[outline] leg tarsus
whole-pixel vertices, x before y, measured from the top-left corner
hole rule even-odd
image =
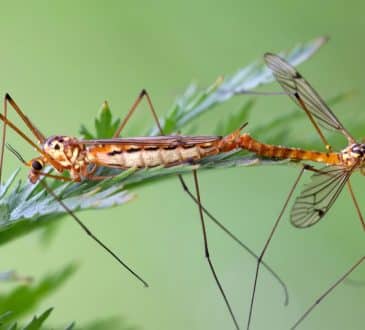
[[[353,202],[359,219],[363,229],[365,232],[365,224],[363,216],[361,212],[361,210],[354,193],[352,187],[350,180],[350,178],[347,182],[347,186],[350,193],[351,198]]]
[[[183,175],[178,175],[181,184],[183,189],[198,206],[201,214],[204,212],[216,225],[235,241],[248,251],[251,255],[257,258],[257,255],[244,244],[214,217],[210,214],[208,210],[201,204],[200,200],[191,193],[182,176]],[[126,116],[113,136],[119,136],[119,135],[133,113],[138,105],[144,97],[146,97],[149,107],[155,122],[159,130],[161,135],[165,135],[159,121],[156,112],[154,108],[150,97],[148,93],[145,89],[142,89],[136,101],[134,102]],[[238,324],[230,308],[228,301],[225,296],[224,292],[219,282],[215,272],[214,267],[210,259],[209,254],[209,250],[207,249],[207,245],[205,245],[205,254],[207,258],[209,265],[217,284],[225,300],[226,304],[238,329]],[[284,289],[285,295],[285,305],[288,301],[288,294],[287,289],[284,283],[280,278],[266,263],[261,260],[260,264],[264,265],[264,267],[268,269],[280,283]],[[205,227],[204,222],[202,222],[203,228]],[[205,238],[206,241],[206,235]]]
[[[201,204],[202,209],[205,215],[235,242],[240,246],[254,258],[257,260],[260,260],[260,257],[251,249],[245,244],[236,236],[225,226],[215,217]],[[284,305],[288,305],[289,301],[289,297],[288,290],[284,282],[280,277],[265,261],[261,260],[261,264],[265,267],[279,283],[282,287],[284,292]],[[192,200],[195,203],[199,206],[199,203],[196,198],[190,190],[182,176],[178,175],[182,187],[185,192]]]
[[[282,217],[293,194],[306,168],[307,167],[303,166],[298,175],[293,185],[290,190],[288,195],[282,208],[276,220],[267,240],[263,248],[257,263],[253,286],[251,296],[251,300],[248,319],[247,324],[247,329],[251,328],[250,327],[253,314],[253,309],[256,292],[258,277],[263,258],[271,241],[276,230]]]
[[[208,244],[207,233],[204,218],[201,201],[200,194],[198,179],[196,170],[193,170],[194,181],[198,203],[199,210],[199,214],[202,228],[204,245],[205,256],[210,268],[216,284],[218,287],[224,301],[229,312],[235,327],[239,330],[239,326],[230,304],[223,288],[218,277],[213,264],[210,257]]]
[[[97,237],[93,233],[74,213],[56,194],[51,188],[49,188],[45,181],[39,181],[45,189],[62,207],[74,220],[84,231],[88,236],[92,239],[110,255],[122,266],[131,274],[142,283],[145,287],[149,286],[147,282],[130,267],[122,260],[108,247]]]
[[[162,135],[164,135],[155,110],[152,103],[151,99],[146,89],[142,89],[137,98],[132,105],[129,110],[127,114],[124,118],[123,120],[114,134],[113,137],[118,137],[121,133],[125,126],[136,109],[144,97],[147,99],[147,102],[149,106],[154,119]]]
[[[341,277],[337,280],[325,291],[318,297],[315,301],[305,312],[296,322],[291,328],[291,330],[292,330],[296,329],[299,324],[309,315],[314,308],[320,304],[322,300],[326,297],[341,283],[362,263],[365,259],[365,256],[363,256],[348,269]]]

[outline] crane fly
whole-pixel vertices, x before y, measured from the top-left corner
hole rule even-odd
[[[147,287],[148,283],[92,233],[86,226],[54,192],[42,178],[47,177],[62,181],[79,182],[85,180],[101,180],[108,177],[98,175],[97,168],[108,168],[124,169],[133,168],[149,168],[159,166],[169,167],[187,163],[191,164],[198,163],[200,159],[226,152],[242,147],[240,143],[241,128],[226,136],[202,136],[164,135],[148,93],[144,89],[134,103],[111,139],[99,139],[89,140],[59,135],[46,138],[22,111],[15,101],[7,93],[4,100],[4,112],[0,117],[4,124],[0,158],[0,170],[3,163],[6,128],[9,127],[35,149],[40,155],[26,162],[11,146],[9,148],[25,166],[30,168],[28,179],[33,184],[39,181],[47,191],[82,228],[86,233],[135,277]],[[193,169],[193,174],[196,196],[191,192],[181,175],[178,176],[183,189],[198,207],[202,230],[204,246],[204,253],[215,282],[224,301],[236,329],[240,329],[228,299],[218,277],[210,257],[204,214],[211,220],[233,240],[258,260],[258,256],[243,243],[205,208],[201,202],[197,172]],[[129,119],[143,98],[146,99],[154,119],[162,136],[120,138],[119,136]],[[12,122],[8,118],[8,104],[19,115],[39,143],[34,142]],[[285,304],[287,304],[288,296],[286,286],[280,278],[267,264],[263,263],[264,267],[277,279],[284,290],[285,296]],[[45,170],[48,165],[59,173],[53,174]],[[61,176],[65,172],[69,173],[70,177]]]
[[[291,189],[258,259],[251,298],[247,329],[250,327],[260,266],[269,244],[293,194],[305,170],[313,172],[310,182],[306,184],[294,202],[290,215],[291,224],[299,228],[307,228],[322,220],[346,185],[348,189],[363,229],[365,231],[365,223],[351,185],[350,180],[351,174],[358,170],[365,175],[365,144],[357,142],[341,123],[322,98],[294,67],[275,54],[267,53],[264,57],[267,65],[272,71],[277,81],[294,102],[306,113],[325,146],[327,152],[310,151],[297,148],[291,148],[267,144],[258,141],[247,134],[240,136],[242,148],[249,150],[260,156],[279,159],[287,159],[297,161],[309,161],[326,165],[318,169],[311,165],[304,164],[294,184]],[[333,130],[341,134],[347,139],[348,145],[339,152],[334,152],[320,129],[319,125],[325,128]],[[317,300],[295,324],[292,329],[297,327],[316,305],[326,296],[358,266],[364,261],[365,257],[362,257],[333,285],[325,292]]]

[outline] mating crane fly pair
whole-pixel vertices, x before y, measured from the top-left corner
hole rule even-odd
[[[43,177],[49,177],[64,181],[101,180],[106,178],[95,174],[98,167],[107,167],[123,169],[130,168],[142,168],[160,166],[173,166],[185,163],[196,163],[203,158],[237,149],[247,150],[263,157],[301,161],[310,161],[327,164],[323,168],[317,169],[310,165],[304,165],[289,195],[259,258],[250,251],[257,260],[257,265],[247,326],[248,329],[251,323],[257,280],[261,265],[265,266],[277,279],[281,281],[268,265],[263,262],[263,257],[296,186],[305,170],[314,171],[311,182],[306,185],[295,202],[291,212],[291,222],[297,227],[309,227],[321,219],[333,204],[345,185],[347,184],[362,225],[365,230],[365,224],[350,184],[349,177],[357,169],[364,173],[365,145],[358,143],[342,125],[326,104],[305,79],[290,65],[277,55],[265,54],[265,60],[277,80],[288,94],[306,113],[326,146],[327,152],[317,152],[271,145],[257,141],[247,133],[240,133],[243,127],[226,136],[182,136],[178,135],[164,136],[148,94],[144,90],[140,95],[111,139],[82,140],[66,136],[54,136],[46,139],[40,131],[35,127],[9,95],[5,97],[4,114],[0,114],[0,119],[4,122],[0,164],[2,170],[6,129],[7,125],[37,150],[41,155],[28,162],[24,161],[16,151],[10,148],[26,166],[30,167],[29,178],[33,184]],[[145,96],[162,135],[153,137],[118,138],[121,132],[133,112]],[[182,185],[194,202],[198,205],[204,240],[204,251],[211,271],[236,328],[240,328],[210,258],[203,213],[207,215],[230,236],[243,246],[233,234],[207,212],[201,203],[196,170],[193,170],[196,195],[190,192],[181,176],[179,176]],[[41,182],[45,188],[92,238],[137,278],[147,286],[147,282],[98,239],[90,231],[67,206],[42,180]],[[339,153],[333,151],[317,124],[337,130],[348,139],[348,146]],[[39,142],[40,146],[35,143],[7,118],[8,103],[15,110]],[[43,171],[48,164],[60,173],[66,171],[70,172],[70,178]],[[336,284],[336,285],[365,259],[361,258]],[[297,326],[312,309],[314,305],[300,318],[293,328]],[[316,304],[330,292],[328,290],[316,303]]]

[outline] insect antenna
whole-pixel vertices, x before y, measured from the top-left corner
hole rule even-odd
[[[239,128],[239,131],[243,130],[248,124],[248,122],[243,123]]]
[[[13,148],[10,144],[6,143],[6,146],[9,151],[14,154],[19,161],[24,165],[28,166],[27,162],[25,160],[18,151]]]

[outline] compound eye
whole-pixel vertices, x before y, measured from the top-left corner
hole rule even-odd
[[[41,162],[37,160],[34,160],[32,163],[32,168],[37,171],[38,171],[42,170],[43,166]]]

